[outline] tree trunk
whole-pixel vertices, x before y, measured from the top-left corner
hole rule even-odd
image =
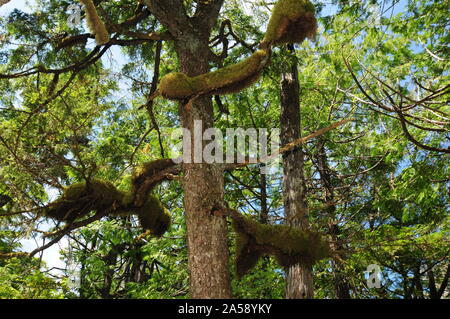
[[[259,222],[263,224],[267,224],[268,222],[268,216],[269,212],[267,200],[267,179],[266,174],[260,174],[260,192],[261,190],[260,203],[261,209],[259,218]],[[265,164],[263,163],[260,168],[262,172],[265,168]]]
[[[190,298],[231,298],[231,288],[228,259],[229,255],[227,240],[227,225],[224,217],[218,217],[212,214],[213,208],[222,208],[224,204],[224,184],[222,167],[217,164],[209,164],[203,163],[183,163],[183,172],[184,203],[187,231],[189,273],[190,279]],[[208,62],[211,56],[209,41],[212,29],[216,23],[224,0],[198,1],[194,16],[188,16],[182,0],[143,0],[149,9],[168,30],[173,41],[181,66],[181,71],[189,76],[194,76],[209,72]],[[211,97],[202,96],[190,102],[186,101],[179,104],[179,114],[183,128],[188,129],[194,139],[194,121],[199,120],[202,124],[202,131],[212,127],[214,123],[212,102]],[[194,143],[191,143],[191,154],[194,155]]]
[[[299,147],[289,152],[283,153],[283,165],[284,169],[283,184],[283,195],[285,214],[288,221],[292,226],[307,230],[308,224],[305,197],[304,164],[304,155],[301,147]],[[299,86],[297,64],[293,61],[289,70],[282,74],[281,87],[281,144],[284,145],[296,139],[301,137],[300,130],[300,113]],[[306,261],[292,266],[286,269],[286,286],[285,297],[288,299],[306,299],[313,298],[313,287],[312,264]]]
[[[332,183],[330,170],[328,164],[328,160],[325,149],[325,142],[319,138],[317,146],[318,152],[317,160],[322,187],[324,200],[327,207],[327,213],[331,215],[330,218],[333,222],[329,224],[329,232],[332,238],[331,247],[333,251],[339,251],[343,249],[343,247],[339,240],[340,230],[339,225],[334,221],[336,208],[335,202],[334,189]],[[350,286],[346,278],[344,270],[344,266],[342,262],[339,258],[333,257],[331,262],[333,271],[334,282],[333,285],[336,299],[350,299]]]
[[[184,205],[187,228],[189,273],[190,279],[190,298],[231,298],[231,290],[229,270],[229,253],[227,239],[227,227],[225,218],[214,216],[212,212],[214,207],[223,207],[224,201],[223,172],[219,164],[209,164],[203,163],[183,163],[183,171]],[[199,36],[191,35],[176,43],[176,48],[183,72],[190,76],[209,72],[208,59],[208,37],[199,38]],[[182,126],[190,131],[192,137],[191,150],[192,158],[194,155],[194,120],[201,120],[203,131],[213,126],[213,110],[211,97],[199,97],[192,105],[188,106],[184,103],[180,103],[179,108]]]

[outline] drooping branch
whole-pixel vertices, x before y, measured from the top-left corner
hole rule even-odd
[[[226,57],[226,52],[225,48],[228,46],[224,43],[228,42],[227,38],[230,34],[234,41],[240,44],[247,49],[252,52],[254,52],[256,47],[258,43],[249,44],[239,37],[234,31],[230,20],[226,19],[227,20],[222,21],[219,31],[219,33],[217,36],[210,40],[211,45],[214,46],[222,42],[224,45],[224,53],[223,51],[221,57]],[[229,30],[227,31],[229,32],[225,32],[225,29]]]
[[[111,43],[101,48],[97,46],[83,59],[66,67],[59,69],[50,69],[43,66],[39,66],[31,68],[21,72],[12,74],[0,74],[0,79],[10,79],[24,77],[32,75],[39,73],[50,74],[60,74],[72,71],[79,71],[93,64],[99,60],[110,47]]]
[[[450,148],[446,148],[446,149],[442,148],[434,147],[424,144],[420,142],[412,136],[408,129],[404,115],[398,108],[394,108],[399,118],[402,129],[407,139],[417,146],[426,150],[437,152],[441,152],[450,154]]]
[[[159,40],[156,44],[155,60],[153,70],[153,76],[151,84],[150,92],[149,93],[149,97],[145,106],[152,123],[153,127],[157,132],[161,155],[163,158],[165,157],[163,145],[161,136],[161,132],[158,124],[155,117],[153,105],[154,105],[153,100],[151,97],[157,90],[158,83],[160,74],[161,54],[162,50],[162,42]]]
[[[381,92],[390,104],[390,106],[384,104],[381,100],[367,92],[367,91],[360,82],[347,59],[344,56],[344,62],[358,88],[369,101],[359,100],[364,103],[382,109],[388,113],[379,112],[390,117],[389,113],[395,113],[393,117],[399,121],[403,132],[406,138],[418,147],[429,151],[443,153],[450,153],[450,149],[431,146],[423,143],[416,139],[411,133],[408,128],[408,125],[413,126],[423,131],[438,132],[448,132],[446,126],[450,123],[447,118],[444,118],[448,121],[435,121],[425,118],[420,117],[407,112],[420,105],[424,106],[424,108],[430,111],[434,111],[424,104],[450,92],[450,85],[447,85],[437,90],[433,91],[427,96],[418,101],[415,100],[405,95],[366,69],[365,69],[376,81],[382,85]],[[438,127],[427,127],[414,123],[412,120],[420,121],[424,123],[430,123],[435,125]],[[388,90],[399,97],[400,102],[396,102]],[[408,105],[404,105],[405,100],[406,100],[412,103]]]
[[[60,74],[72,71],[79,71],[88,67],[99,60],[110,47],[114,45],[125,46],[137,45],[151,41],[158,41],[171,39],[169,32],[157,33],[142,33],[129,31],[130,28],[136,25],[144,19],[148,17],[150,13],[145,7],[132,17],[119,24],[111,24],[107,27],[116,34],[110,39],[109,32],[106,37],[107,30],[100,18],[98,16],[88,16],[92,21],[93,28],[98,28],[91,32],[97,32],[97,35],[88,33],[66,37],[58,40],[54,50],[57,52],[64,48],[70,47],[84,43],[90,38],[97,38],[97,46],[84,58],[66,67],[59,69],[49,69],[42,66],[36,66],[20,72],[8,74],[0,74],[0,79],[11,79],[30,76],[38,73],[51,74]],[[120,39],[119,35],[125,35],[133,39]],[[91,0],[79,0],[82,1],[92,2]],[[43,45],[43,43],[38,43],[38,47]],[[100,24],[95,24],[97,20],[100,21]],[[47,38],[45,41],[48,42]]]

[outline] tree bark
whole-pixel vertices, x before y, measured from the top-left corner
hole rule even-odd
[[[188,258],[190,285],[190,298],[231,298],[231,289],[229,269],[229,253],[227,239],[227,225],[224,217],[219,217],[212,214],[213,209],[224,207],[224,188],[223,171],[220,164],[208,164],[203,163],[183,163],[183,170],[184,208],[187,228]],[[187,15],[181,0],[143,0],[149,9],[168,30],[174,42],[175,48],[181,67],[181,71],[189,76],[194,76],[209,72],[209,61],[210,55],[209,40],[212,28],[216,23],[223,0],[214,0],[198,3],[195,14],[191,17]],[[211,96],[202,96],[189,103],[185,101],[179,105],[179,113],[182,126],[190,131],[193,139],[194,135],[194,121],[201,121],[203,131],[214,126],[213,111]],[[194,155],[194,144],[192,139],[190,154]]]
[[[224,207],[224,187],[223,172],[220,166],[216,164],[196,163],[184,163],[183,168],[184,177],[183,181],[185,213],[186,217],[188,244],[188,257],[190,281],[190,298],[231,298],[231,288],[229,274],[229,253],[227,239],[227,226],[224,217],[216,217],[212,213],[214,207]],[[184,40],[176,46],[183,72],[190,76],[201,74],[209,71],[207,54],[209,50],[207,38],[201,39],[192,38],[187,44]],[[211,96],[198,98],[189,108],[185,103],[180,103],[179,112],[183,127],[188,129],[192,134],[191,153],[194,156],[194,120],[201,120],[203,131],[214,126],[213,111]]]
[[[190,278],[190,298],[231,298],[231,290],[228,259],[229,255],[227,240],[227,226],[224,217],[216,217],[212,213],[214,207],[224,207],[223,171],[215,164],[193,164],[183,164],[183,171],[184,205],[187,229],[189,274]],[[183,126],[193,132],[193,120],[202,120],[204,130],[212,126],[212,105],[210,97],[197,100],[189,111],[181,110]],[[179,108],[187,108],[184,104]]]
[[[309,226],[307,218],[307,214],[305,197],[304,162],[304,155],[301,147],[299,147],[289,152],[283,153],[283,165],[284,169],[283,182],[283,195],[285,214],[288,221],[292,226],[307,229]],[[296,139],[301,137],[300,129],[301,125],[300,112],[299,85],[297,63],[293,61],[289,69],[282,74],[281,87],[281,144],[284,145]],[[286,269],[286,280],[285,297],[288,299],[306,299],[313,298],[313,283],[312,264],[306,260],[303,262],[292,266]]]
[[[267,200],[267,179],[265,174],[260,174],[260,190],[261,194],[260,199],[260,203],[261,209],[259,218],[259,222],[262,224],[267,224],[268,222],[268,216],[269,212]],[[262,171],[264,167],[265,169],[265,164],[261,164],[261,169]]]
[[[332,250],[339,251],[343,249],[343,247],[339,240],[339,236],[341,231],[338,224],[334,221],[336,208],[335,201],[334,188],[332,184],[331,175],[325,148],[325,142],[319,138],[317,146],[318,152],[317,161],[322,188],[324,201],[327,206],[327,213],[331,215],[330,218],[333,222],[329,224],[329,232],[332,238],[331,245]],[[350,286],[346,279],[344,271],[344,266],[341,260],[335,257],[333,257],[331,261],[333,272],[334,281],[333,284],[336,299],[350,299]]]

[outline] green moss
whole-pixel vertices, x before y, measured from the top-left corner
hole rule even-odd
[[[281,266],[286,267],[304,261],[311,263],[329,256],[329,247],[319,234],[309,231],[304,231],[285,225],[263,225],[249,218],[241,216],[235,216],[233,219],[233,226],[236,233],[236,243],[237,247],[236,268],[238,276],[242,276],[255,266],[260,256],[265,255],[273,255]]]
[[[186,98],[192,96],[194,96],[196,91],[198,91],[193,84],[192,78],[183,73],[178,72],[174,72],[168,74],[161,78],[158,90],[163,97],[174,100]]]
[[[271,46],[286,43],[300,43],[306,38],[314,38],[317,28],[317,22],[315,18],[315,9],[313,4],[308,0],[279,0],[275,5],[263,40],[263,44],[267,44]]]
[[[189,77],[182,73],[177,72],[168,74],[161,79],[158,89],[160,94],[166,98],[174,100],[181,100],[190,98],[198,95],[215,94],[226,94],[239,91],[255,82],[259,77],[262,70],[268,62],[270,54],[269,50],[258,50],[248,58],[240,62],[220,69],[212,72],[193,77]]]
[[[273,10],[265,36],[261,45],[262,50],[259,50],[248,58],[238,63],[222,68],[218,70],[194,77],[190,77],[183,73],[176,72],[168,74],[161,79],[158,89],[159,94],[166,98],[174,100],[186,100],[201,95],[217,95],[238,92],[254,83],[260,76],[262,71],[269,61],[272,46],[287,43],[300,43],[307,37],[314,38],[317,28],[317,22],[315,18],[315,9],[313,4],[308,0],[279,0]]]
[[[127,194],[117,190],[115,186],[109,182],[97,179],[94,179],[88,183],[77,183],[70,186],[65,189],[62,196],[43,211],[45,215],[61,221],[68,221],[70,222],[87,215],[92,211],[101,211],[108,210],[112,211],[123,206],[123,201]]]
[[[204,79],[202,80],[206,85],[206,90],[211,94],[226,94],[238,91],[253,84],[260,76],[261,72],[268,62],[270,53],[266,50],[258,50],[248,58],[240,62],[197,77]]]
[[[87,23],[91,33],[95,35],[97,45],[103,45],[109,41],[109,34],[106,28],[104,22],[100,18],[95,7],[94,3],[90,0],[78,0],[84,4],[85,8]]]
[[[72,222],[80,218],[85,217],[90,213],[94,211],[119,216],[127,216],[133,214],[137,215],[141,225],[144,229],[149,230],[156,236],[160,237],[169,229],[171,222],[171,217],[160,201],[153,195],[147,193],[144,203],[138,206],[135,203],[136,194],[133,192],[127,192],[119,191],[112,183],[98,179],[94,179],[87,183],[76,183],[66,188],[60,198],[44,209],[43,214],[48,217],[61,221]],[[143,164],[138,170],[133,180],[137,187],[144,177],[151,176],[162,169],[170,166],[174,164],[171,160],[159,160]]]
[[[262,71],[269,61],[272,46],[287,43],[300,43],[307,37],[312,38],[316,35],[317,24],[314,5],[308,0],[279,0],[274,7],[265,36],[261,44],[261,49],[248,58],[238,63],[222,68],[218,70],[194,77],[190,77],[183,73],[176,72],[168,74],[161,79],[158,89],[159,94],[166,98],[174,100],[186,100],[201,95],[217,95],[238,92],[254,83],[260,76]]]
[[[136,211],[142,228],[146,230],[151,230],[152,234],[158,237],[162,236],[169,228],[171,223],[171,218],[167,211],[163,206],[161,202],[154,195],[150,195],[144,205]]]
[[[126,207],[131,207],[133,204],[134,197],[133,193],[129,192],[122,192],[122,195],[121,206]]]

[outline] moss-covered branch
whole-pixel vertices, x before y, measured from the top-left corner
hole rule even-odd
[[[317,29],[317,22],[315,16],[315,6],[308,0],[279,0],[274,7],[264,38],[262,42],[262,46],[271,46],[292,43],[300,43],[307,38],[314,39]]]
[[[204,74],[194,77],[190,77],[182,73],[176,72],[168,74],[161,79],[158,90],[160,95],[166,98],[176,100],[182,100],[194,97],[200,95],[210,95],[227,94],[240,91],[257,81],[262,71],[269,61],[270,50],[259,50],[245,60],[209,73]]]
[[[300,43],[307,37],[312,38],[315,36],[317,28],[314,5],[308,0],[279,0],[275,6],[264,38],[260,46],[262,49],[257,51],[250,57],[242,61],[215,71],[194,77],[190,77],[183,73],[177,72],[168,74],[161,79],[157,93],[165,98],[175,100],[184,100],[193,98],[202,95],[214,95],[227,94],[238,92],[256,82],[259,78],[263,70],[269,63],[272,46],[288,43]]]
[[[124,201],[127,196],[124,192],[119,191],[109,182],[97,179],[93,179],[87,183],[83,182],[74,184],[65,189],[63,195],[44,210],[45,215],[58,220],[71,222],[75,220],[86,216],[92,211],[107,211],[113,212],[124,207]]]
[[[229,215],[232,219],[233,228],[236,234],[236,269],[238,277],[242,277],[256,265],[260,257],[264,255],[270,255],[275,257],[280,266],[287,267],[300,262],[306,262],[313,264],[317,261],[330,256],[330,249],[328,243],[324,240],[320,234],[309,230],[302,230],[285,225],[270,225],[262,224],[237,212],[232,210]]]
[[[86,17],[88,26],[91,32],[95,37],[97,45],[102,45],[107,43],[110,39],[109,34],[104,23],[101,19],[98,14],[95,6],[92,0],[79,0],[85,7]]]
[[[168,169],[175,166],[175,163],[170,159],[160,159],[145,163],[137,167],[133,173],[132,178],[132,187],[131,191],[133,196],[133,201],[135,205],[139,207],[143,205],[152,189],[158,184],[162,181],[167,178],[167,174],[162,174]]]
[[[170,216],[159,200],[151,192],[154,187],[165,178],[160,173],[166,169],[176,165],[171,159],[161,159],[147,163],[137,168],[132,177],[132,182],[131,191],[127,192],[118,190],[114,185],[109,182],[98,179],[93,179],[87,182],[77,183],[70,186],[65,189],[62,196],[42,210],[43,215],[57,220],[71,223],[87,217],[93,212],[99,213],[102,215],[116,215],[125,216],[134,214],[137,215],[141,225],[146,230],[150,230],[153,235],[160,237],[167,231],[170,226]]]

